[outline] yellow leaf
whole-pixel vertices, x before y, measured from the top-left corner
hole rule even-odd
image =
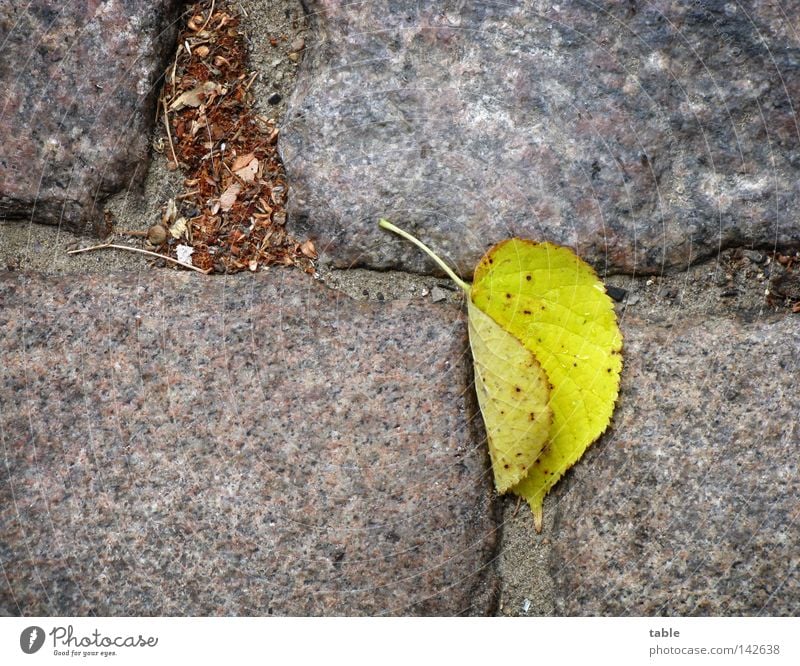
[[[502,495],[526,476],[546,444],[552,420],[552,412],[549,405],[549,386],[547,377],[535,357],[512,335],[507,332],[468,300],[468,317],[469,339],[473,357],[476,392],[486,429],[496,488]]]
[[[510,488],[530,503],[537,531],[542,531],[542,499],[563,474],[608,427],[619,390],[622,340],[612,302],[593,269],[565,247],[514,238],[491,247],[476,268],[472,286],[461,280],[441,259],[414,237],[382,219],[380,225],[406,238],[426,252],[467,293],[470,342],[474,359],[476,391],[486,428],[497,490],[502,493]]]
[[[611,299],[607,296],[604,286],[591,267],[565,247],[511,238],[491,248],[476,268],[471,294],[473,303],[523,344],[539,360],[553,387],[549,401],[554,415],[549,443],[527,477],[513,489],[527,500],[533,512],[537,531],[541,531],[543,498],[564,473],[607,428],[618,396],[622,341]]]

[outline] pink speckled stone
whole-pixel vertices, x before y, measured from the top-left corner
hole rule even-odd
[[[54,2],[50,0],[0,3],[0,43],[4,44],[0,67],[0,218],[29,220],[79,229],[88,223],[98,228],[102,221],[103,203],[109,194],[139,184],[145,175],[159,79],[172,52],[181,0],[85,0],[81,2]]]
[[[800,411],[797,377],[800,370],[800,330],[796,316],[771,318],[676,317],[668,322],[645,322],[634,319],[624,322],[626,365],[613,430],[590,449],[554,493],[557,503],[550,568],[555,582],[555,612],[566,615],[705,616],[796,616],[800,611],[800,521],[797,416]]]
[[[210,279],[187,273],[158,271],[127,275],[54,277],[6,274],[0,278],[0,516],[0,611],[13,614],[50,615],[484,614],[494,609],[496,527],[490,473],[473,410],[464,320],[458,308],[402,302],[358,303],[300,274],[280,271],[238,279]]]

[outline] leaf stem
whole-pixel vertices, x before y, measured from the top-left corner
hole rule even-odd
[[[397,227],[385,219],[380,219],[379,224],[380,227],[391,231],[411,242],[430,256],[465,293],[470,294],[470,285],[459,278],[451,268],[439,257],[423,243],[407,232]]]

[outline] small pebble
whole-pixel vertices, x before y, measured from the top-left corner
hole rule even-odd
[[[435,303],[440,302],[446,300],[448,295],[446,291],[438,287],[434,287],[431,291],[431,300]]]
[[[527,598],[524,599],[524,600],[522,609],[524,613],[528,613],[531,607],[531,601]]]
[[[305,42],[303,36],[297,36],[291,43],[289,50],[291,52],[298,52],[302,51],[305,47]]]
[[[618,302],[622,302],[628,294],[627,290],[622,288],[609,285],[606,285],[606,292],[614,301]]]
[[[640,295],[638,294],[629,294],[626,300],[626,304],[629,306],[633,306],[640,302]]]
[[[275,92],[268,97],[267,102],[272,105],[276,105],[280,103],[282,99],[282,97],[279,93]]]
[[[746,257],[752,262],[756,264],[760,264],[764,262],[766,258],[764,254],[754,250],[745,250],[742,254]]]

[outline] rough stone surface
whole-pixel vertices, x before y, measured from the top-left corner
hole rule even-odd
[[[0,3],[0,40],[3,44],[3,56],[0,60],[0,220],[25,219],[78,229],[88,224],[101,231],[103,200],[111,193],[139,184],[144,178],[158,85],[175,37],[174,19],[183,0],[112,0],[104,2],[55,3],[45,0]]]
[[[557,490],[550,569],[554,582],[556,613],[566,615],[767,615],[796,616],[800,611],[800,504],[800,478],[797,461],[799,396],[796,383],[800,366],[800,330],[795,316],[776,319],[735,320],[700,317],[655,324],[630,319],[624,324],[626,367],[612,434],[594,445]]]
[[[721,247],[745,244],[767,247],[797,244],[800,237],[800,148],[796,102],[800,97],[800,43],[795,27],[800,1],[655,2],[491,2],[464,0],[427,4],[412,0],[342,3],[306,0],[312,30],[306,36],[305,55],[280,142],[293,193],[290,214],[296,235],[313,235],[323,256],[341,266],[356,264],[427,271],[433,267],[415,248],[376,230],[376,219],[385,215],[424,238],[468,275],[487,246],[510,235],[544,238],[572,246],[603,271],[656,272],[717,253]]]
[[[150,272],[67,278],[5,274],[0,279],[0,544],[0,612],[41,615],[372,614],[476,614],[493,612],[496,527],[488,462],[473,420],[464,321],[457,307],[398,303],[358,303],[299,274],[274,271],[242,280],[206,279],[190,273]]]

